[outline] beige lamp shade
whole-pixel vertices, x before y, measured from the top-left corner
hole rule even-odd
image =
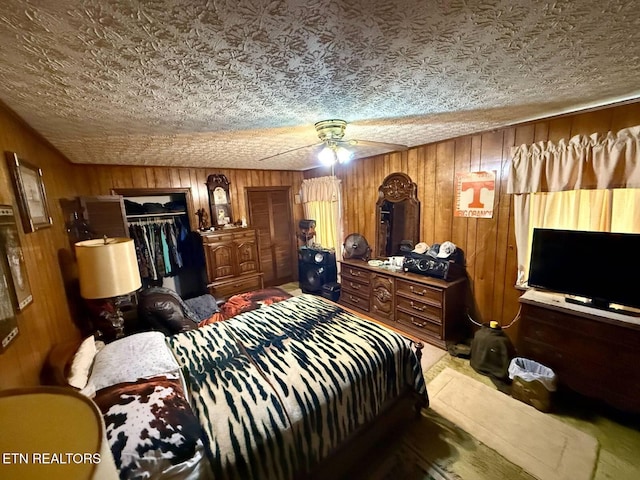
[[[125,238],[106,238],[77,242],[75,248],[77,261],[81,296],[86,299],[102,299],[111,298],[132,293],[141,287],[141,282],[133,239]]]

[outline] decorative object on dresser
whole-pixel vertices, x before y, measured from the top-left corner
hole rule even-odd
[[[446,241],[441,244],[436,243],[429,247],[426,243],[419,243],[414,250],[406,253],[403,265],[404,272],[405,271],[426,275],[446,280],[450,280],[463,277],[466,273],[464,265],[464,255],[461,249],[450,241]]]
[[[29,233],[52,225],[53,221],[50,215],[43,179],[42,170],[38,167],[19,158],[17,154],[13,152],[6,152],[6,156],[8,165],[12,178],[23,226],[25,233]]]
[[[448,282],[443,280],[412,273],[388,269],[383,265],[373,266],[363,260],[346,259],[342,261],[341,278],[342,293],[340,299],[340,303],[366,314],[439,347],[444,348],[448,342],[455,343],[468,337],[468,324],[464,318],[466,291],[466,278],[462,277]]]
[[[640,378],[638,345],[640,345],[640,317],[633,316],[567,302],[563,295],[530,289],[520,297],[521,311],[517,345],[518,355],[534,360],[552,369],[556,374],[560,387],[567,387],[581,394],[599,399],[619,409],[640,414]]]
[[[309,248],[301,247],[298,252],[299,283],[303,293],[309,293],[320,294],[324,285],[333,282],[337,282],[337,268],[335,252],[332,250],[317,248]]]
[[[120,308],[123,297],[128,296],[141,287],[141,281],[133,239],[127,238],[110,238],[104,237],[103,239],[89,240],[75,243],[81,296],[87,300],[100,299],[107,299],[111,308],[101,314],[109,320],[115,332],[115,339],[124,336],[124,319]]]
[[[371,249],[365,237],[358,233],[352,233],[347,236],[343,244],[343,257],[356,259],[369,260],[371,251]]]
[[[260,269],[257,241],[257,231],[253,228],[230,228],[216,231],[200,232],[205,255],[208,284],[206,289],[218,300],[225,300],[233,295],[263,288],[263,275]]]
[[[212,174],[208,176],[206,184],[208,189],[211,224],[213,226],[224,227],[222,226],[233,224],[232,210],[230,196],[230,183],[226,176],[222,174]]]
[[[420,223],[420,204],[417,198],[417,185],[405,173],[397,172],[387,176],[378,190],[379,197],[376,206],[376,235],[375,256],[386,257],[402,254],[402,248],[407,242],[415,244],[419,241]]]

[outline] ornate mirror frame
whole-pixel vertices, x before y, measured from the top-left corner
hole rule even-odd
[[[219,227],[233,223],[233,219],[230,195],[229,181],[224,174],[212,174],[208,176],[206,184],[208,189],[211,225]]]
[[[401,254],[400,249],[400,242],[407,239],[413,245],[419,242],[420,230],[420,203],[417,197],[417,186],[408,175],[400,172],[389,174],[378,189],[378,200],[376,204],[376,236],[375,255],[381,257],[387,257]]]

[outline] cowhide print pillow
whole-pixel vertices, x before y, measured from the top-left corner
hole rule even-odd
[[[202,431],[197,419],[186,399],[180,380],[160,376],[118,384],[97,391],[94,400],[104,415],[107,438],[122,479],[155,478],[175,478],[207,478],[209,469],[201,439]]]

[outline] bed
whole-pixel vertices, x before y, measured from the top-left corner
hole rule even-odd
[[[426,389],[413,341],[376,323],[367,320],[327,300],[311,295],[300,295],[240,314],[232,318],[168,337],[159,332],[143,332],[112,342],[94,354],[84,354],[91,363],[86,383],[76,380],[76,387],[95,401],[103,413],[108,438],[121,478],[262,479],[338,478],[364,456],[369,446],[401,421],[415,418],[416,410],[429,404]],[[80,364],[80,348],[72,363]]]

